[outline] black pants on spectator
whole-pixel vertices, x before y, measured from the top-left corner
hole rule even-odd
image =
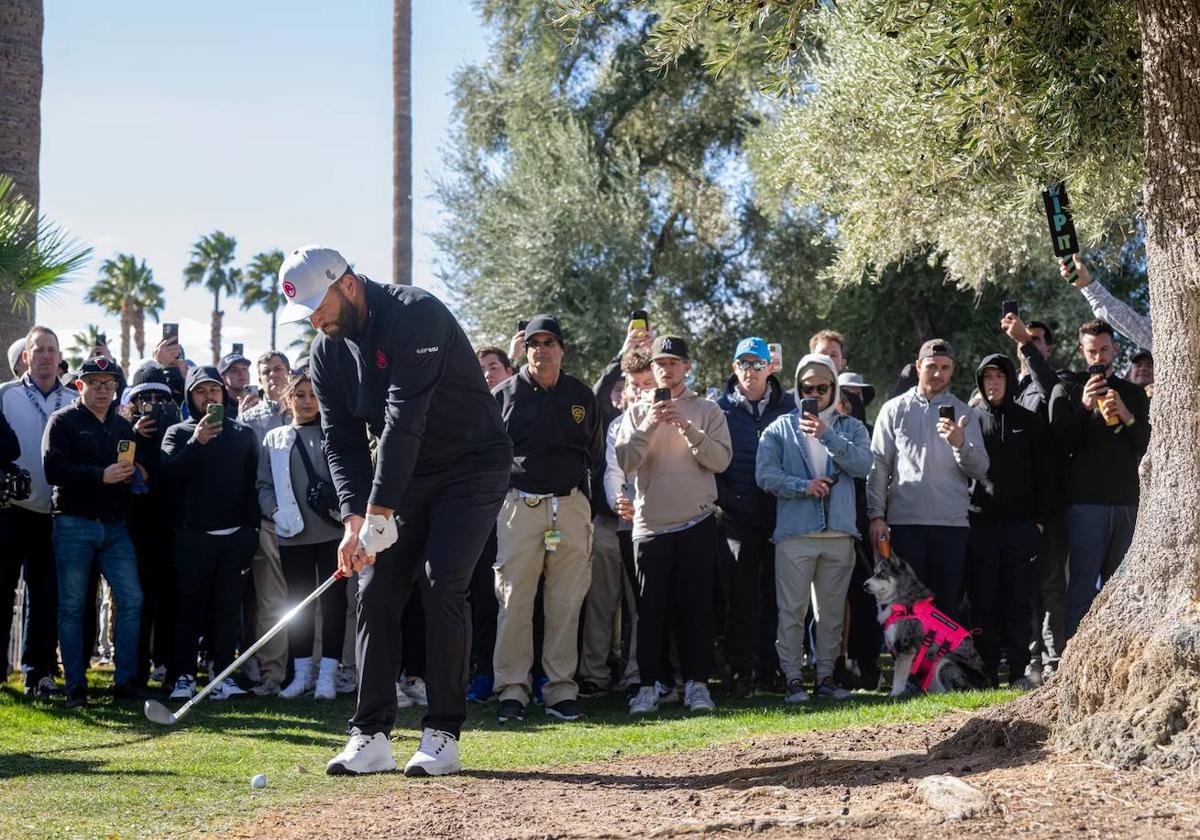
[[[850,612],[847,643],[847,656],[858,664],[866,688],[873,691],[876,686],[872,681],[878,677],[878,659],[882,643],[882,629],[877,618],[877,605],[873,596],[864,589],[865,580],[871,576],[873,564],[866,561],[870,554],[869,544],[857,539],[855,546],[856,561],[847,595]]]
[[[25,686],[32,689],[42,677],[58,674],[57,577],[51,540],[52,518],[50,514],[34,512],[14,505],[7,510],[7,542],[4,548],[5,563],[10,565],[14,588],[17,570],[23,571],[26,588],[26,604],[21,661]],[[10,597],[7,602],[11,609],[12,601]],[[8,639],[7,627],[3,638]]]
[[[137,558],[138,573],[143,595],[143,602],[138,651],[137,683],[143,685],[148,681],[152,661],[156,667],[170,664],[174,642],[174,542],[175,526],[169,516],[158,517],[130,514],[128,528]]]
[[[424,677],[430,705],[421,725],[458,735],[466,715],[466,698],[472,629],[468,594],[473,573],[508,488],[509,469],[485,470],[459,469],[412,477],[395,513],[401,522],[397,542],[360,573],[356,648],[360,682],[357,707],[350,724],[352,734],[391,733],[396,713],[395,681],[402,659],[402,621],[398,605],[407,603],[414,584],[420,586],[425,619],[427,658]]]
[[[896,525],[890,527],[892,548],[899,557],[908,563],[922,582],[934,592],[936,608],[955,620],[960,620],[961,605],[965,591],[966,562],[969,528],[963,527],[916,525]]]
[[[712,668],[714,623],[712,608],[712,589],[715,575],[718,527],[712,516],[682,531],[636,539],[634,543],[639,595],[638,658],[641,686],[653,686],[658,680],[669,680],[670,675],[661,673],[661,661],[670,621],[674,617],[675,637],[684,679],[707,682]]]
[[[1035,566],[1036,576],[1032,588],[1032,637],[1030,647],[1033,668],[1044,670],[1048,676],[1057,670],[1065,642],[1065,622],[1067,555],[1065,512],[1060,508],[1049,515],[1039,542]]]
[[[752,677],[764,681],[780,669],[775,645],[777,608],[775,586],[774,549],[769,532],[756,533],[724,527],[724,537],[719,546],[719,557],[724,567],[722,577],[726,581],[725,618],[724,622],[727,656],[732,674],[748,680]]]
[[[338,540],[293,546],[280,544],[279,548],[282,571],[287,587],[289,609],[300,602],[337,569]],[[341,660],[345,635],[346,613],[346,579],[340,579],[321,595],[318,601],[322,617],[322,658]],[[293,659],[312,656],[314,643],[314,606],[310,605],[288,624],[289,655]]]
[[[471,670],[474,676],[492,676],[498,612],[498,603],[495,593],[495,580],[493,568],[497,552],[496,528],[494,524],[475,567],[471,582],[470,601],[472,628]]]
[[[969,539],[969,574],[968,583],[973,621],[981,630],[974,643],[984,663],[986,672],[993,684],[997,683],[1002,649],[1006,651],[1010,682],[1023,677],[1029,660],[1028,642],[1031,619],[1030,599],[1035,575],[1035,562],[1039,533],[1035,524],[1029,520],[1005,520],[983,523],[973,519]]]
[[[179,529],[175,548],[175,582],[176,616],[172,676],[196,675],[198,639],[202,633],[208,632],[205,641],[206,649],[214,664],[214,675],[223,670],[233,661],[237,643],[243,594],[252,559],[258,544],[257,531],[244,527],[229,535],[217,536],[186,528]]]

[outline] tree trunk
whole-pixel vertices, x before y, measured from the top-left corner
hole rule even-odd
[[[223,312],[220,310],[219,301],[219,293],[214,293],[214,308],[212,313],[211,328],[211,340],[212,364],[215,366],[219,365],[221,354],[221,339]]]
[[[411,0],[394,0],[393,47],[393,284],[411,284],[413,271],[412,258],[412,124],[411,99]]]
[[[143,307],[139,306],[135,306],[133,313],[133,344],[140,357],[145,358],[145,311]]]
[[[1195,83],[1200,77],[1200,5],[1194,0],[1139,0],[1142,33],[1147,253],[1153,319],[1156,383],[1151,412],[1153,431],[1134,542],[1122,565],[1099,596],[1064,653],[1058,673],[1048,687],[1017,702],[1008,714],[1049,726],[1058,746],[1080,749],[1091,757],[1126,768],[1139,765],[1163,768],[1195,767],[1200,759],[1200,329],[1200,102]]]
[[[131,342],[131,334],[133,326],[134,312],[134,306],[129,298],[123,298],[119,314],[120,320],[120,366],[127,379],[130,377],[129,365]]]
[[[270,351],[276,351],[277,331],[277,311],[271,311],[270,316]]]
[[[17,191],[36,208],[39,202],[40,102],[42,83],[42,44],[44,21],[42,0],[0,0],[0,172],[11,176]],[[0,294],[0,347],[6,348],[12,341],[26,333],[34,318],[34,304],[27,316],[12,312],[12,295]]]

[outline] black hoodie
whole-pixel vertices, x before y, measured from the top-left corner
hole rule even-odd
[[[984,358],[976,372],[976,382],[980,395],[984,395],[983,374],[987,367],[1001,368],[1007,379],[1005,397],[999,406],[994,406],[983,396],[978,408],[986,450],[990,461],[986,482],[976,482],[971,497],[972,520],[994,523],[1000,520],[1019,520],[1045,523],[1055,504],[1054,463],[1047,424],[1039,415],[1016,402],[1017,378],[1014,363],[1005,354],[993,354]]]

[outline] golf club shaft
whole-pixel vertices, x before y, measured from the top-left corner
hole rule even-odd
[[[339,569],[299,603],[280,618],[278,622],[246,650],[215,678],[210,679],[206,687],[183,705],[174,715],[176,720],[182,718],[191,708],[202,700],[251,656],[271,639],[292,619],[302,610],[318,598],[333,584],[344,577]]]

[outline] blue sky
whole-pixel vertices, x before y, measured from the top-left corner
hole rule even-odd
[[[57,330],[65,343],[86,323],[101,323],[117,353],[118,320],[82,302],[102,260],[123,251],[145,258],[167,293],[165,319],[181,323],[181,339],[191,358],[207,360],[211,297],[201,289],[184,290],[181,277],[193,241],[218,228],[237,238],[240,264],[260,251],[318,241],[339,248],[364,274],[387,281],[391,270],[391,3],[386,0],[347,0],[334,4],[309,0],[211,0],[201,4],[56,0],[46,4],[41,170],[41,211],[94,249],[93,263],[52,301],[39,303],[38,320]],[[413,0],[414,234],[415,282],[436,291],[436,252],[428,234],[439,225],[438,206],[431,194],[442,169],[440,150],[451,122],[451,78],[457,68],[486,56],[485,33],[469,0]],[[268,347],[268,317],[230,302],[225,309],[225,345],[241,340],[250,354]],[[279,344],[284,347],[299,330],[282,328]],[[157,340],[161,328],[151,323],[146,337]]]

